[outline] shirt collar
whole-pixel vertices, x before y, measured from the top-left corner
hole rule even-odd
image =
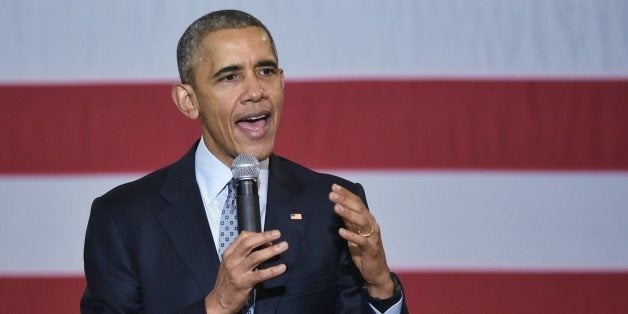
[[[232,178],[232,173],[230,168],[225,165],[210,152],[204,143],[203,137],[198,144],[195,154],[196,170],[196,179],[202,192],[208,199],[210,203],[216,198],[226,185]],[[269,167],[269,159],[267,158],[260,162],[261,171],[258,180],[258,193],[260,197],[260,201],[266,204],[268,187]]]

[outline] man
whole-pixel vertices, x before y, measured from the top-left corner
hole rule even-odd
[[[190,25],[179,41],[177,54],[181,83],[173,85],[172,97],[179,110],[187,117],[201,120],[202,137],[181,160],[134,182],[120,186],[94,201],[86,234],[84,258],[87,284],[81,303],[82,313],[140,313],[236,313],[242,311],[261,313],[392,313],[407,312],[400,284],[387,265],[378,225],[366,206],[361,186],[333,176],[316,173],[272,153],[283,105],[284,75],[280,68],[273,39],[264,25],[252,16],[240,11],[227,10],[208,13]],[[262,223],[265,231],[260,233],[243,231],[234,241],[223,233],[232,200],[230,167],[235,157],[244,153],[251,154],[261,161],[262,167],[259,182]]]

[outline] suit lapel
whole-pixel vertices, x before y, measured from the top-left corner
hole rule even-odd
[[[200,290],[203,296],[210,292],[214,284],[219,265],[219,261],[214,244],[195,176],[194,161],[197,142],[193,147],[181,160],[174,164],[163,185],[161,195],[169,202],[169,206],[158,214],[158,218],[168,236]]]
[[[302,182],[287,169],[283,160],[275,155],[270,156],[270,169],[268,197],[264,230],[280,230],[282,234],[281,239],[287,241],[290,248],[278,258],[262,264],[261,267],[266,267],[283,263],[289,267],[287,273],[263,283],[258,291],[258,298],[256,305],[262,312],[274,312],[284,291],[284,287],[289,280],[292,273],[290,269],[299,254],[302,242],[309,224],[312,211],[303,204],[300,196],[305,187]],[[291,219],[290,214],[301,214],[301,219]]]

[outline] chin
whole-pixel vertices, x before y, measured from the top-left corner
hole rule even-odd
[[[265,151],[263,152],[259,152],[251,154],[259,161],[261,161],[269,157],[272,152],[272,151],[267,152]]]
[[[273,150],[274,145],[274,141],[272,140],[267,139],[262,142],[258,142],[251,145],[247,148],[244,151],[260,160],[260,161],[265,159],[269,157],[271,154]]]
[[[274,137],[270,136],[272,134],[265,134],[265,136],[260,138],[251,138],[243,137],[237,138],[233,141],[235,145],[232,148],[231,152],[235,154],[234,158],[241,154],[247,154],[251,155],[255,157],[260,161],[269,157],[273,150],[274,144]]]
[[[249,147],[238,150],[238,151],[236,155],[245,154],[251,155],[253,156],[260,161],[265,159],[269,157],[272,152],[272,148],[262,147]]]
[[[271,155],[273,150],[271,145],[270,147],[266,147],[262,149],[258,150],[254,153],[254,156],[260,161],[261,161],[267,158]]]

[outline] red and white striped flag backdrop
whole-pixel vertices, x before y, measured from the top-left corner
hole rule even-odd
[[[198,123],[180,115],[170,101],[169,88],[176,79],[175,47],[179,36],[191,21],[210,10],[235,6],[258,16],[273,32],[287,77],[285,110],[276,151],[315,169],[334,172],[365,184],[372,210],[381,224],[389,262],[402,278],[412,313],[625,313],[628,306],[628,2],[617,0],[443,1],[294,1],[233,2],[109,1],[104,2],[14,0],[4,4],[0,14],[0,252],[0,313],[76,313],[84,284],[82,273],[82,243],[91,200],[117,184],[133,179],[181,157],[199,135]]]

